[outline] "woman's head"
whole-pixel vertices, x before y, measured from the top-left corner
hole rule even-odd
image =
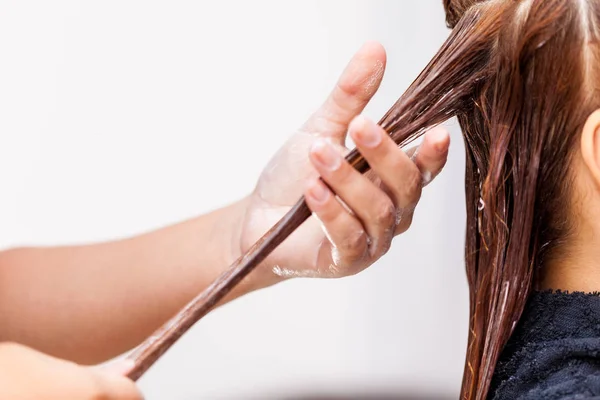
[[[470,291],[470,314],[469,341],[462,392],[464,399],[484,399],[488,391],[492,374],[500,352],[517,323],[535,279],[547,265],[570,255],[590,213],[581,205],[600,200],[600,113],[594,113],[600,106],[600,49],[598,45],[600,21],[600,0],[444,0],[448,25],[454,29],[449,38],[425,70],[380,123],[403,144],[420,134],[423,129],[456,115],[463,131],[466,147],[466,199],[467,205],[466,265]]]

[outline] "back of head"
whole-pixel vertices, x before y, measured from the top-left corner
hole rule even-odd
[[[444,0],[448,25],[454,28],[448,39],[424,71],[380,122],[402,145],[422,133],[424,129],[454,116],[458,117],[466,143],[466,197],[467,223],[465,259],[470,292],[470,315],[469,338],[461,398],[484,400],[489,392],[493,372],[501,351],[517,324],[534,283],[536,274],[547,260],[560,255],[571,234],[571,190],[574,177],[569,167],[577,150],[577,138],[588,116],[600,106],[600,92],[597,87],[600,52],[597,45],[600,22],[600,0]]]

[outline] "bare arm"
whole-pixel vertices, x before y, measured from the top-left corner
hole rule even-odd
[[[239,213],[244,205],[240,202],[197,218],[136,237],[112,242],[80,246],[48,248],[17,248],[0,253],[0,314],[2,318],[0,341],[17,341],[50,354],[84,363],[97,363],[134,347],[206,286],[233,261],[233,237],[234,223],[240,221]],[[237,297],[251,289],[248,281],[233,294]]]

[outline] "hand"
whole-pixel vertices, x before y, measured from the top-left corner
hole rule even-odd
[[[21,345],[3,342],[0,346],[0,399],[39,400],[73,399],[82,400],[141,400],[142,396],[132,381],[124,377],[128,370],[128,365],[118,363],[104,367],[86,367],[52,357]]]
[[[384,49],[378,43],[366,43],[350,62],[329,97],[317,112],[284,145],[265,168],[253,193],[246,199],[245,214],[240,234],[240,251],[244,252],[287,212],[303,193],[315,218],[310,218],[265,260],[258,279],[276,281],[281,278],[300,277],[342,277],[358,273],[369,266],[388,251],[393,237],[409,229],[422,188],[438,174],[446,162],[450,136],[443,128],[437,128],[428,133],[419,149],[413,149],[406,153],[393,142],[381,127],[359,115],[378,89],[384,73],[386,57]],[[370,164],[372,170],[364,175],[359,174],[342,158],[348,151],[344,146],[348,130],[360,152]],[[319,175],[333,189],[342,202],[319,180]]]

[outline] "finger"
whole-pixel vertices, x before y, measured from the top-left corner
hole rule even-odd
[[[386,61],[386,53],[382,45],[376,42],[366,42],[353,57],[338,80],[334,88],[322,106],[313,115],[305,125],[306,130],[333,138],[340,143],[344,140],[348,125],[352,119],[362,111],[379,87],[384,73]]]
[[[104,397],[101,398],[119,400],[143,400],[143,396],[133,381],[121,375],[101,369],[95,369],[95,377],[96,383]]]
[[[338,269],[351,267],[362,264],[368,254],[368,238],[363,227],[359,221],[346,210],[324,183],[317,179],[310,184],[305,194],[307,204],[313,213],[319,220],[331,245],[330,247],[322,247],[317,260],[317,265],[329,265],[330,271],[318,271],[328,276],[335,276]]]
[[[423,177],[423,187],[428,184],[441,172],[447,161],[448,152],[450,144],[450,137],[449,133],[445,128],[438,126],[426,133],[424,140],[418,149],[416,154],[413,158]]]
[[[341,154],[325,140],[321,139],[315,142],[310,153],[311,161],[321,176],[334,191],[357,216],[362,223],[371,239],[371,256],[377,257],[388,251],[395,227],[395,206],[391,199],[378,187],[371,181],[357,171],[343,159]]]
[[[350,123],[349,132],[359,151],[367,161],[373,171],[379,178],[393,198],[394,205],[400,210],[414,208],[421,195],[423,178],[418,168],[404,151],[398,147],[380,126],[360,115]]]

